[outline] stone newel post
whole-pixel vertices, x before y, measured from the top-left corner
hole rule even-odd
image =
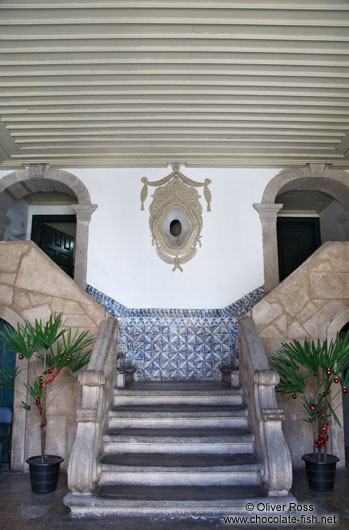
[[[253,206],[259,214],[262,226],[263,244],[264,270],[264,293],[267,293],[276,287],[279,283],[279,270],[277,244],[277,233],[276,226],[277,214],[284,204],[275,203],[271,204],[264,203],[258,204],[254,203]]]
[[[71,206],[76,213],[76,239],[75,262],[75,267],[74,278],[77,284],[81,286],[85,290],[86,286],[87,266],[88,241],[89,227],[92,214],[98,206],[94,204],[72,204]]]

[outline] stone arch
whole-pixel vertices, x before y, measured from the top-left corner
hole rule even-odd
[[[336,338],[336,334],[349,322],[349,306],[338,313],[337,314],[331,322],[328,327],[327,332],[327,340],[333,340]]]
[[[24,359],[20,361],[16,356],[16,367],[20,371],[15,381],[14,394],[12,432],[11,457],[11,469],[19,471],[24,471],[25,467],[25,439],[27,412],[20,404],[23,398],[20,392],[21,383],[28,381],[28,362]],[[0,318],[2,319],[16,329],[18,324],[24,324],[23,318],[11,308],[0,305]]]
[[[10,220],[6,215],[7,211],[14,202],[32,193],[39,191],[61,191],[70,195],[76,200],[76,204],[70,204],[76,214],[76,242],[74,279],[84,290],[86,286],[88,240],[89,225],[92,214],[97,207],[97,205],[91,203],[90,195],[86,187],[79,178],[69,172],[60,169],[52,168],[45,164],[30,164],[22,170],[16,171],[4,176],[0,181],[0,240],[3,240],[5,229]]]
[[[345,466],[345,449],[344,430],[343,399],[341,393],[333,392],[332,398],[336,413],[342,425],[341,429],[334,421],[332,428],[332,443],[334,454],[338,454],[342,462]],[[335,339],[337,334],[349,321],[349,307],[342,309],[339,313],[338,312],[328,326],[326,337],[328,341]]]
[[[315,190],[322,191],[332,196],[342,204],[344,211],[339,220],[343,223],[347,238],[349,241],[349,172],[342,170],[333,170],[323,164],[307,164],[306,167],[283,170],[278,174],[267,184],[260,204],[254,204],[254,207],[259,213],[262,226],[264,262],[264,287],[265,293],[269,292],[279,284],[279,272],[277,248],[277,237],[276,226],[277,214],[283,205],[279,203],[274,203],[278,195],[284,192],[296,189],[307,190]]]

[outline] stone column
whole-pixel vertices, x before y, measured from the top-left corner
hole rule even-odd
[[[89,228],[89,224],[91,220],[92,213],[97,209],[97,205],[93,204],[72,204],[71,206],[76,213],[76,229],[75,252],[75,259],[74,278],[77,284],[81,286],[85,290],[86,286],[87,266],[88,242]]]
[[[4,236],[7,225],[10,224],[11,220],[8,216],[1,211],[0,212],[0,240],[4,240]]]
[[[259,214],[262,226],[263,244],[264,270],[264,293],[267,294],[269,292],[279,284],[279,272],[276,223],[277,214],[284,204],[271,203],[273,204],[262,203],[258,204],[252,204]]]

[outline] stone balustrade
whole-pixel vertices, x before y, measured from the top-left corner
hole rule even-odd
[[[106,422],[113,397],[113,391],[117,359],[116,349],[117,341],[117,320],[109,318],[102,322],[87,369],[79,374],[79,382],[82,387],[82,399],[81,406],[77,411],[77,429],[68,468],[68,486],[71,494],[93,494],[100,475],[100,471],[98,463],[102,444],[103,430]]]
[[[283,410],[277,407],[275,388],[279,381],[279,376],[275,371],[271,370],[260,338],[254,321],[249,317],[244,317],[239,323],[239,355],[240,380],[243,392],[243,399],[249,411],[249,424],[255,435],[256,453],[262,463],[261,478],[269,496],[279,496],[288,495],[292,484],[292,471],[291,456],[282,431],[282,423],[285,418]]]

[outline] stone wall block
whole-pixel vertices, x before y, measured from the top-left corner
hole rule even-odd
[[[307,271],[302,268],[295,271],[278,286],[275,295],[279,301],[280,305],[285,308],[287,308],[287,312],[296,317],[309,301],[309,276]]]
[[[311,301],[308,302],[308,303],[303,309],[297,316],[297,320],[302,323],[308,320],[318,311],[318,307]]]
[[[76,412],[74,407],[77,390],[77,381],[71,374],[70,369],[65,368],[53,383],[50,392],[48,414],[50,417],[57,416],[67,416],[75,419],[75,414]],[[66,399],[68,395],[70,399]]]
[[[61,465],[61,470],[66,470],[67,466],[67,460],[69,459],[69,455],[67,455],[67,418],[64,416],[56,416],[54,417],[48,417],[47,433],[46,438],[46,450],[47,454],[61,456],[64,458],[64,462]]]
[[[300,323],[296,320],[294,320],[291,324],[288,329],[288,338],[282,339],[286,341],[289,339],[295,339],[304,340],[307,335],[307,333]]]
[[[327,328],[329,324],[330,320],[328,315],[325,311],[321,310],[316,313],[313,317],[303,324],[303,326],[307,333],[307,336],[312,337],[320,338],[321,339],[325,339],[326,337]]]
[[[327,300],[338,299],[349,299],[349,273],[326,273],[310,273],[310,289],[312,298],[327,299]],[[349,261],[347,264],[347,268],[349,268]]]
[[[286,314],[283,314],[279,316],[273,323],[274,328],[277,329],[279,336],[285,336],[287,332],[288,326],[288,319]]]
[[[88,315],[84,314],[68,314],[64,313],[63,316],[63,321],[65,322],[65,326],[67,326],[71,328],[78,328],[81,332],[81,328],[92,329],[96,326],[95,325]]]
[[[14,294],[12,286],[2,284],[1,286],[0,284],[0,301],[5,305],[12,305],[13,301]]]
[[[22,311],[23,309],[27,309],[31,307],[31,302],[28,293],[25,291],[20,290],[15,288],[14,293],[14,298],[13,303],[15,307],[18,311]]]
[[[43,304],[45,305],[35,307],[33,308],[22,311],[22,315],[25,320],[29,320],[32,323],[34,323],[36,319],[39,320],[47,321],[50,317],[51,311],[50,306],[47,304]]]
[[[20,246],[16,245],[17,242],[10,242],[0,241],[0,271],[7,273],[10,272],[17,272],[18,264],[23,253],[26,250]]]
[[[270,359],[274,352],[278,350],[281,346],[281,343],[287,339],[282,339],[279,335],[277,338],[263,337],[261,337],[262,342],[264,350],[268,359]]]
[[[345,302],[337,300],[331,300],[323,306],[323,309],[327,314],[329,316],[331,321],[335,318],[335,316],[343,310],[347,305]],[[349,299],[348,302],[349,304]]]
[[[348,272],[349,256],[349,246],[344,242],[334,242],[330,244],[325,244],[323,248],[326,252],[328,258],[331,262],[333,270],[337,272]]]
[[[264,300],[261,300],[252,310],[252,315],[255,322],[258,328],[263,328],[266,326],[282,313],[282,307],[278,304],[271,304]]]
[[[41,294],[31,292],[30,291],[29,296],[31,302],[31,306],[39,306],[47,304],[47,305],[51,305],[52,298],[48,296]]]
[[[74,301],[68,300],[63,302],[63,312],[69,314],[69,313],[74,314],[84,314],[84,310],[79,303],[78,303]]]
[[[62,313],[63,311],[64,300],[60,299],[62,298],[52,297],[51,302],[51,309],[53,313]]]
[[[105,319],[105,311],[103,307],[98,304],[94,305],[88,304],[81,304],[84,310],[89,316],[95,324],[99,327],[104,319]]]
[[[272,325],[270,325],[266,327],[260,332],[260,337],[262,338],[266,337],[267,338],[276,338],[280,336],[280,333],[278,329],[274,329],[276,328]]]
[[[86,303],[88,303],[88,298],[83,290],[68,276],[63,274],[61,270],[48,256],[32,243],[32,245],[29,252],[22,260],[18,272],[16,286],[19,288],[65,299],[78,301],[82,299]],[[30,243],[32,242],[22,242],[25,243]]]
[[[4,284],[13,286],[16,276],[16,274],[14,273],[10,273],[0,272],[0,284]]]

